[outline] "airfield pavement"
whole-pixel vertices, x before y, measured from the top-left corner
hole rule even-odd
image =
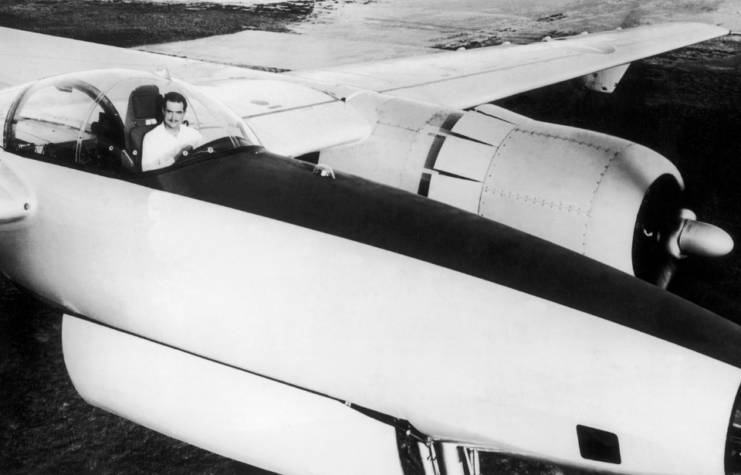
[[[461,30],[459,11],[445,10],[442,0],[430,0],[423,9],[420,0],[402,2],[408,9],[388,12],[387,0],[360,0],[301,2],[244,2],[230,5],[188,1],[44,0],[9,0],[0,5],[0,25],[129,47],[253,29],[314,35],[342,35],[353,23],[358,36],[374,37],[374,25],[395,32],[411,46],[474,47],[512,39],[523,43],[545,33],[578,32],[590,23],[593,30],[667,19],[706,21],[741,30],[740,15],[731,1],[697,2],[631,2],[601,1],[602,8],[584,9],[584,2],[564,1],[497,2],[509,9],[496,15],[488,11],[490,28]],[[623,137],[651,147],[673,161],[684,175],[687,187],[687,204],[700,218],[727,229],[741,248],[741,44],[738,37],[727,37],[633,64],[614,95],[592,94],[561,84],[503,100],[498,104],[537,119],[591,129]],[[66,373],[61,348],[61,315],[17,291],[8,281],[0,280],[0,473],[8,475],[55,474],[211,474],[263,473],[149,430],[86,404],[76,393]],[[741,325],[741,250],[719,260],[689,259],[682,262],[670,290]],[[496,456],[483,457],[483,474],[574,474],[580,472]],[[456,3],[462,9],[476,0]]]

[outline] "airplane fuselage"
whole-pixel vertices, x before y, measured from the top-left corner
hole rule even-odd
[[[0,235],[0,266],[9,278],[71,314],[191,355],[359,405],[408,421],[431,438],[538,455],[563,463],[610,470],[613,466],[581,457],[577,425],[618,435],[622,462],[613,468],[620,472],[681,473],[691,466],[708,473],[722,471],[726,430],[741,376],[741,344],[741,332],[727,321],[623,273],[555,245],[453,207],[338,172],[335,179],[313,173],[313,166],[250,147],[165,170],[115,178],[69,166],[2,153],[0,161],[33,188],[39,205],[25,219],[5,225]],[[73,373],[73,382],[85,387],[85,373]],[[684,431],[672,424],[680,414]]]

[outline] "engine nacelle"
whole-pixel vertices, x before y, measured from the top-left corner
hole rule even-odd
[[[664,157],[641,145],[600,133],[536,121],[492,105],[483,105],[468,113],[417,102],[410,108],[410,100],[391,98],[369,93],[362,93],[347,99],[348,104],[357,108],[376,127],[370,138],[357,146],[323,151],[320,156],[320,162],[350,173],[423,195],[469,211],[545,239],[651,282],[665,286],[672,257],[661,237],[673,234],[678,221],[683,180],[675,166]]]
[[[679,195],[683,186],[682,178],[674,165],[660,155],[645,147],[614,137],[589,131],[530,120],[513,127],[497,147],[484,179],[478,213],[486,217],[538,236],[632,274],[636,268],[642,269],[642,263],[633,261],[634,242],[642,240],[641,233],[653,233],[638,221],[639,211],[653,183],[660,183],[660,189],[654,189],[651,209],[643,212],[655,217],[658,211],[664,221],[675,215],[679,208]],[[480,112],[473,112],[466,115],[477,114],[475,120],[495,126],[501,121]],[[487,114],[497,113],[493,107],[486,107]],[[647,258],[639,254],[638,259]]]

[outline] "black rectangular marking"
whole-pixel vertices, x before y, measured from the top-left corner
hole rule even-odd
[[[431,175],[428,173],[424,173],[421,175],[420,186],[419,184],[418,194],[425,197],[428,197],[430,185]]]
[[[621,458],[618,438],[616,434],[598,429],[580,425],[577,425],[576,429],[578,438],[580,452],[581,456],[585,459],[615,464],[621,464]]]

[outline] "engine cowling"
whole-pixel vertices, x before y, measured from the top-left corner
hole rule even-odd
[[[498,145],[484,180],[478,214],[548,240],[632,274],[638,269],[646,275],[657,271],[644,269],[645,255],[633,252],[634,244],[639,241],[646,224],[639,222],[638,217],[646,196],[652,190],[652,208],[643,214],[650,214],[656,224],[669,220],[679,208],[679,198],[684,183],[676,167],[663,157],[647,148],[615,137],[588,131],[530,120],[515,126]],[[477,120],[495,120],[486,116]],[[658,181],[662,186],[651,188]]]
[[[729,252],[733,244],[729,236],[720,229],[693,220],[688,228],[681,215],[680,200],[684,185],[679,171],[669,160],[648,148],[616,137],[581,129],[536,121],[492,105],[481,106],[471,111],[457,111],[408,100],[363,93],[347,100],[376,125],[371,137],[358,146],[321,152],[320,162],[347,172],[427,196],[537,236],[661,286],[667,286],[676,260],[699,249],[708,254],[721,255]]]

